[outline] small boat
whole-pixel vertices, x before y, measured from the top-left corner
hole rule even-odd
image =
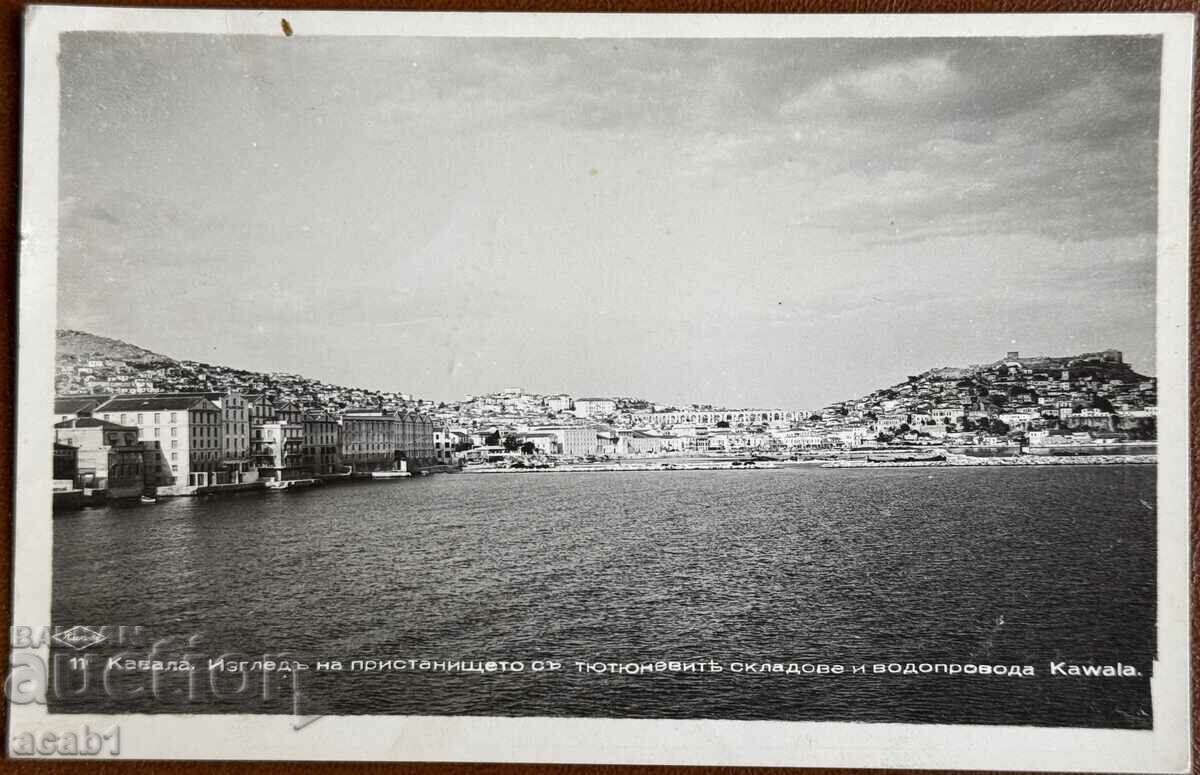
[[[139,501],[143,504],[152,504],[157,503],[157,496],[141,495]]]
[[[264,486],[269,490],[276,491],[318,486],[322,483],[315,479],[297,479],[289,480],[267,479]]]
[[[370,478],[375,479],[389,479],[409,477],[412,475],[407,471],[389,470],[387,471],[380,471],[370,472]]]

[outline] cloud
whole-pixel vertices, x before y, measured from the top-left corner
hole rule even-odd
[[[68,33],[62,43],[61,309],[65,326],[90,327],[171,353],[220,341],[235,361],[303,371],[281,357],[317,358],[321,372],[438,395],[480,391],[496,368],[409,373],[410,364],[454,361],[445,354],[477,353],[486,364],[532,358],[553,390],[597,374],[633,390],[671,345],[683,349],[651,387],[673,397],[689,393],[670,379],[720,373],[730,350],[765,336],[773,353],[842,339],[878,361],[890,345],[942,363],[992,346],[988,326],[1057,346],[1052,324],[1023,319],[1033,310],[1086,305],[1062,323],[1109,340],[1122,329],[1151,349],[1155,218],[1159,43],[1157,38],[717,40],[261,37]],[[364,358],[338,338],[348,329],[368,335],[378,325],[405,357]],[[765,404],[810,387],[801,369],[762,379]],[[668,345],[626,345],[636,356],[611,357],[613,325],[639,342],[669,333]],[[936,330],[919,347],[904,337],[961,318],[980,330]],[[1087,299],[1125,288],[1110,310],[1086,309]],[[868,367],[847,366],[839,379],[867,381]],[[272,337],[244,337],[261,324]],[[849,383],[825,386],[835,398]],[[705,343],[686,353],[690,335]]]
[[[856,115],[866,111],[882,109],[892,111],[901,108],[912,110],[954,94],[960,86],[960,76],[949,64],[947,58],[923,57],[906,61],[884,64],[866,70],[841,72],[830,76],[781,106],[780,114],[786,117],[827,116],[834,114]]]

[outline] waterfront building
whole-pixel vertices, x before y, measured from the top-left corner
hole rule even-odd
[[[388,470],[394,468],[407,469],[411,466],[426,466],[436,463],[434,448],[434,428],[432,419],[422,413],[412,412],[395,413],[381,409],[354,409],[341,412],[340,456],[342,464],[349,465],[357,472]]]
[[[78,476],[78,449],[72,445],[60,443],[56,441],[53,445],[52,479],[56,484],[54,489],[62,489],[66,490],[75,489]],[[60,485],[56,483],[64,483]]]
[[[573,405],[576,416],[584,418],[598,417],[597,418],[607,417],[615,413],[617,409],[616,401],[609,398],[594,398],[576,398]]]
[[[200,394],[176,395],[130,395],[116,396],[96,409],[95,414],[105,421],[137,427],[140,441],[158,442],[176,485],[192,487],[221,483],[228,480],[223,470],[224,447],[223,438],[224,425],[220,407]]]
[[[90,417],[83,417],[55,423],[55,444],[68,445],[75,450],[75,463],[76,477],[81,487],[103,489],[108,487],[110,463],[116,463],[114,450],[132,447],[138,442],[139,432],[137,427],[118,424]]]
[[[434,426],[434,458],[439,465],[452,465],[455,460],[455,452],[467,437],[461,432],[455,431],[443,426]]]
[[[416,460],[420,466],[432,465],[436,459],[433,442],[434,422],[430,416],[422,412],[410,412],[409,417],[412,424],[411,446],[406,449],[411,459]]]
[[[167,393],[160,393],[159,396],[197,396],[205,398],[220,408],[223,427],[222,442],[222,462],[224,476],[219,477],[222,483],[252,482],[257,480],[257,470],[251,458],[250,447],[251,426],[252,422],[247,398],[234,389],[222,392],[218,391]]]
[[[302,478],[306,472],[303,465],[303,451],[304,431],[301,423],[287,423],[275,421],[252,425],[251,446],[251,454],[260,479],[281,481]]]
[[[807,428],[784,431],[773,434],[775,439],[787,449],[815,449],[830,446],[829,441],[824,432],[816,429]]]
[[[597,454],[608,456],[614,456],[618,454],[619,440],[618,432],[608,428],[596,429],[596,446]]]
[[[597,438],[595,426],[587,425],[551,425],[532,428],[533,432],[548,432],[554,434],[557,440],[555,454],[567,457],[585,457],[597,454]]]
[[[870,436],[868,428],[860,426],[852,426],[833,431],[829,436],[844,448],[855,448],[865,446]]]
[[[618,432],[617,454],[623,456],[647,455],[664,453],[672,450],[672,443],[676,437],[661,436],[649,434],[643,431],[631,429],[623,429]]]
[[[709,438],[712,430],[706,425],[688,422],[675,425],[672,433],[680,439],[682,450],[687,451],[703,452],[708,451]]]
[[[501,462],[509,458],[511,453],[502,446],[491,445],[493,446],[474,447],[463,453],[463,458],[466,463],[471,464],[480,464]]]
[[[324,475],[341,473],[341,464],[338,452],[340,431],[341,427],[336,417],[326,412],[307,412],[302,419],[302,445],[301,449],[302,467],[309,473],[315,475]]]
[[[482,447],[489,446],[489,440],[497,439],[501,436],[499,428],[493,426],[489,428],[477,429],[471,432],[468,437],[470,443],[472,447]]]

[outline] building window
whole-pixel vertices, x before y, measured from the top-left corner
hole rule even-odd
[[[159,425],[160,421],[160,413],[155,413],[154,416],[154,423]]]
[[[171,460],[175,462],[178,458],[178,456],[176,452],[172,452],[171,455]],[[172,469],[175,470],[175,466],[173,464]]]
[[[154,438],[159,438],[160,434],[160,429],[157,427],[155,427],[153,432]]]
[[[178,446],[178,441],[176,440],[172,440],[171,443],[171,448],[175,450]]]
[[[169,415],[169,422],[173,424],[177,422],[177,417],[175,412],[171,412]]]
[[[142,413],[138,413],[137,416],[137,422],[139,425],[144,423],[144,417]]]
[[[171,436],[176,438],[177,434],[177,427],[173,427],[169,430],[171,430]]]

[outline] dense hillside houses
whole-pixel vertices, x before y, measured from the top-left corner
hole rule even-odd
[[[802,425],[795,443],[810,448],[882,445],[960,446],[1085,444],[1154,441],[1157,428],[1157,380],[1135,372],[1119,351],[1109,350],[1066,357],[1024,357],[1013,351],[994,362],[962,368],[949,367],[933,369],[855,400],[836,403],[810,415]]]
[[[265,482],[469,465],[539,464],[680,455],[754,456],[779,459],[835,456],[861,450],[924,447],[955,449],[1055,449],[1154,443],[1157,427],[1156,379],[1137,373],[1115,349],[1064,357],[1024,356],[1012,351],[992,363],[933,369],[872,393],[812,411],[778,408],[730,408],[698,404],[677,407],[634,397],[532,393],[518,386],[446,403],[417,399],[405,393],[338,386],[292,374],[268,374],[173,359],[116,340],[70,331],[60,333],[55,410],[56,466],[61,473],[74,463],[76,484],[114,492],[186,493]]]

